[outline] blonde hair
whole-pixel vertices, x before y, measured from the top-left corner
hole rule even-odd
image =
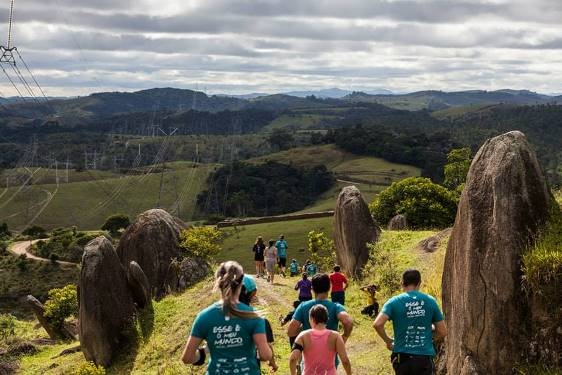
[[[242,266],[238,263],[234,261],[229,261],[221,263],[215,274],[215,290],[220,290],[222,295],[223,305],[223,312],[225,316],[233,316],[244,319],[248,319],[260,317],[259,312],[253,311],[239,310],[236,306],[241,288],[244,275]]]

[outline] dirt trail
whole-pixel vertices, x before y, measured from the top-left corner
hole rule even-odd
[[[51,260],[49,259],[39,257],[29,252],[30,246],[40,240],[34,240],[32,241],[21,241],[13,243],[9,248],[9,251],[16,255],[26,255],[27,258],[30,259],[43,262],[51,262]],[[63,261],[57,261],[57,264],[66,265],[70,265],[74,266],[78,264],[76,263],[69,262]]]

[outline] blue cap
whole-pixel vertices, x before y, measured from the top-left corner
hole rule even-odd
[[[244,286],[245,286],[246,292],[247,294],[251,293],[256,290],[257,290],[257,285],[253,277],[245,274],[242,281]]]

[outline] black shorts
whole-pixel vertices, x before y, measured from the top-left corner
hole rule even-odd
[[[433,358],[429,356],[412,355],[405,353],[393,353],[391,356],[392,365],[396,375],[434,375],[434,367]]]
[[[255,254],[254,259],[256,261],[264,261],[264,255],[262,254]]]
[[[284,257],[280,257],[278,263],[279,267],[286,267],[286,258]]]

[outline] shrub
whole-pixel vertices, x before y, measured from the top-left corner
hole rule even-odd
[[[412,177],[394,183],[378,195],[369,207],[374,218],[380,223],[388,223],[391,218],[398,214],[404,214],[407,218],[409,226],[415,229],[428,228],[444,228],[450,226],[454,223],[457,207],[458,199],[456,194],[437,184],[432,183],[430,179],[419,177]]]
[[[30,227],[29,227],[22,231],[22,234],[33,238],[42,238],[47,237],[47,235],[46,230],[42,227],[35,225]]]
[[[9,314],[0,314],[0,338],[1,340],[5,340],[13,336],[15,336],[15,325],[16,319],[13,315]]]
[[[22,272],[26,271],[28,267],[27,262],[27,256],[26,254],[23,254],[19,255],[16,262],[18,269]]]
[[[125,229],[130,225],[130,221],[127,215],[121,214],[116,214],[107,218],[105,222],[100,229],[107,230],[112,236],[118,235],[120,230]]]
[[[562,295],[559,290],[562,279],[562,214],[557,210],[551,214],[550,220],[540,234],[538,239],[535,244],[524,253],[522,259],[522,267],[524,275],[523,280],[523,286],[527,293],[532,294],[542,301],[544,305],[554,313],[562,303]]]
[[[106,372],[103,366],[97,366],[92,362],[90,361],[83,364],[76,370],[75,375],[104,375],[107,373]]]
[[[50,261],[53,263],[57,263],[58,259],[59,261],[59,256],[55,253],[51,253],[49,256]]]
[[[9,231],[7,223],[3,222],[5,223],[0,224],[0,240],[3,239],[7,239],[11,237],[11,232]]]
[[[180,245],[185,251],[185,255],[189,256],[200,257],[206,259],[212,259],[221,249],[220,244],[222,240],[222,233],[214,227],[202,226],[204,227],[194,227],[184,230],[180,235]]]
[[[0,240],[0,255],[6,255],[7,253],[8,246],[7,242]]]
[[[48,299],[45,304],[45,316],[51,319],[54,326],[61,327],[64,321],[68,317],[78,315],[78,311],[77,290],[76,286],[71,284],[61,288],[51,289],[48,293]]]
[[[324,232],[318,232],[313,230],[308,233],[307,238],[308,251],[310,252],[310,260],[316,264],[323,271],[330,271],[336,262],[335,247],[333,240],[326,236]]]

